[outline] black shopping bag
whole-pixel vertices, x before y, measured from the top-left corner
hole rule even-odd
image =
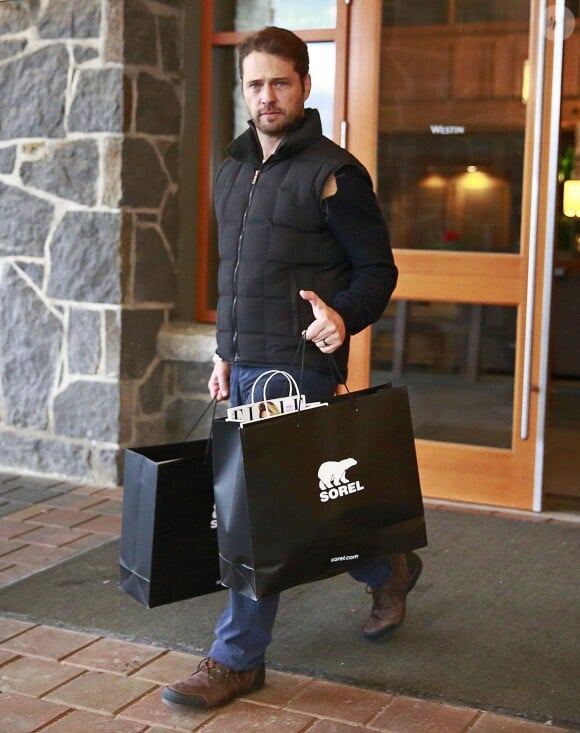
[[[253,599],[300,584],[332,576],[368,563],[392,553],[404,552],[427,545],[424,515],[407,389],[382,386],[334,397],[329,405],[243,424],[217,419],[213,426],[213,462],[221,583]]]
[[[124,484],[120,557],[120,588],[144,605],[149,608],[220,590],[218,552],[211,463],[211,444],[206,440],[128,449],[125,453]]]

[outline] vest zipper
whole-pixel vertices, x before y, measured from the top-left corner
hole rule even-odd
[[[246,226],[248,211],[251,204],[256,184],[260,175],[261,169],[256,169],[252,180],[245,209],[243,214],[241,230],[238,239],[236,258],[233,274],[233,289],[232,312],[233,336],[232,341],[234,362],[239,361],[238,346],[238,341],[237,318],[236,314],[237,308],[237,284],[238,272],[240,264],[243,242]]]

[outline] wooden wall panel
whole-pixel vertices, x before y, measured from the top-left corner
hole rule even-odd
[[[494,97],[494,87],[496,48],[496,41],[492,38],[478,38],[475,42],[472,37],[466,36],[455,38],[453,45],[452,74],[452,98],[457,99],[482,99]]]
[[[499,107],[498,100],[453,100],[431,101],[427,104],[420,102],[382,104],[379,111],[379,125],[381,132],[412,132],[417,131],[426,132],[434,121],[448,125],[469,126],[469,132],[479,131],[524,130],[526,107],[520,100],[504,100]]]
[[[450,66],[452,55],[452,40],[431,39],[426,44],[424,38],[416,38],[412,36],[405,38],[399,36],[395,38],[390,34],[383,34],[381,46],[381,81],[379,103],[390,103],[395,99],[400,102],[421,100],[422,101],[447,99],[450,95]]]
[[[580,97],[580,23],[577,23],[576,30],[572,35],[565,40],[564,45],[563,70],[563,77],[562,81],[564,97]]]
[[[433,37],[433,29],[423,28],[404,29],[406,33],[384,29],[381,36],[380,130],[385,131],[423,129],[437,119],[449,124],[476,124],[477,129],[523,129],[525,122],[525,106],[522,101],[523,68],[528,52],[527,28],[514,24],[514,31],[509,30],[511,26],[502,24],[494,31],[476,26],[444,27],[437,31],[440,37]]]

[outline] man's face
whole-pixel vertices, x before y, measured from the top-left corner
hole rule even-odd
[[[260,133],[273,138],[281,138],[289,127],[304,114],[304,102],[308,98],[311,84],[309,74],[304,80],[304,86],[299,75],[295,70],[291,61],[271,54],[253,51],[244,59],[242,84],[243,94],[252,120]]]

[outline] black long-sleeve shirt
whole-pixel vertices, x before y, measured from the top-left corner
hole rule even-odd
[[[348,289],[338,292],[332,306],[343,318],[348,333],[355,334],[380,318],[387,302],[397,283],[398,271],[393,258],[388,231],[375,194],[360,170],[353,166],[345,166],[335,174],[337,192],[323,199],[327,226],[353,265],[353,275]]]

